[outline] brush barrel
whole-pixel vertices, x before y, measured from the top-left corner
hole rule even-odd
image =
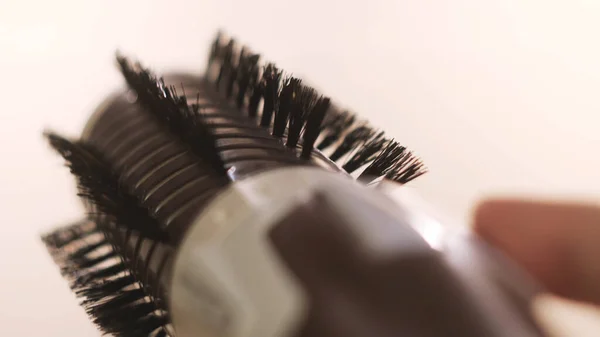
[[[393,202],[375,189],[365,187],[344,177],[313,168],[285,168],[263,173],[232,185],[211,203],[190,229],[176,256],[171,287],[170,309],[177,336],[262,337],[338,337],[396,336],[527,337],[543,336],[528,311],[529,300],[539,291],[524,274],[473,237],[452,237],[443,252],[432,249],[414,228],[425,225],[408,209]]]
[[[147,207],[178,241],[191,221],[207,202],[218,193],[224,184],[223,179],[217,176],[208,163],[192,153],[187,145],[171,133],[150,114],[137,104],[132,93],[120,93],[114,95],[93,114],[81,137],[100,150],[118,173],[124,186],[141,199],[143,206]],[[278,138],[271,136],[269,130],[258,126],[256,121],[241,114],[239,109],[221,98],[211,85],[201,78],[187,75],[174,75],[164,78],[167,83],[181,88],[183,92],[198,93],[198,101],[204,104],[202,111],[216,139],[218,152],[224,163],[230,180],[236,181],[263,171],[289,166],[314,165],[342,174],[347,174],[318,151],[313,151],[311,161],[301,161]]]

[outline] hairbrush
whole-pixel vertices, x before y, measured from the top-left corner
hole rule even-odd
[[[427,172],[420,159],[397,142],[352,113],[341,108],[296,77],[290,76],[246,47],[218,33],[211,47],[205,75],[171,74],[159,78],[139,63],[117,53],[117,63],[129,89],[113,94],[93,114],[79,139],[70,139],[49,131],[45,134],[52,148],[62,155],[77,182],[78,191],[88,216],[79,222],[44,235],[42,239],[87,313],[102,332],[118,336],[236,336],[240,337],[417,336],[542,336],[540,331],[524,308],[535,289],[516,267],[472,237],[450,240],[453,249],[434,250],[414,228],[425,222],[407,207],[394,203],[377,187],[386,181],[403,185]]]

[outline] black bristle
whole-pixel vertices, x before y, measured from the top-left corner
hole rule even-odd
[[[314,107],[318,99],[317,93],[312,88],[305,86],[300,86],[297,97],[292,102],[286,146],[294,149],[298,143],[302,131],[308,116]]]
[[[72,173],[78,178],[79,195],[90,201],[98,211],[113,218],[114,222],[119,225],[139,232],[146,237],[166,243],[169,239],[167,232],[163,230],[157,220],[150,216],[147,209],[140,206],[136,197],[130,194],[120,185],[118,176],[113,173],[110,167],[98,152],[91,145],[80,142],[72,142],[54,133],[45,133],[52,147],[65,158]]]
[[[260,125],[264,127],[268,127],[271,125],[272,117],[278,102],[279,89],[282,76],[282,71],[278,69],[274,64],[268,63],[264,70],[261,83],[264,101]]]
[[[323,122],[321,129],[321,132],[324,136],[317,146],[318,150],[323,150],[327,148],[332,145],[340,139],[344,134],[354,123],[357,117],[348,112],[344,111],[342,112],[329,114],[327,118]]]
[[[211,69],[210,68],[215,61],[220,57],[220,51],[221,47],[220,42],[221,42],[222,34],[220,31],[218,31],[212,44],[210,50],[207,69]]]
[[[405,184],[426,173],[427,171],[426,169],[420,160],[412,155],[412,153],[409,153],[406,161],[404,161],[402,165],[397,165],[385,178],[392,180],[401,184]]]
[[[191,134],[185,138],[191,143],[196,144],[195,148],[198,157],[204,159],[209,163],[216,173],[222,177],[227,177],[227,171],[226,166],[218,151],[216,149],[216,139],[211,130],[210,123],[202,113],[196,113],[194,118],[189,121],[191,124],[189,125]],[[225,185],[225,180],[220,183]]]
[[[376,131],[366,125],[362,125],[357,127],[348,133],[344,138],[342,142],[330,156],[329,156],[332,161],[337,161],[346,154],[364,143],[374,136]]]
[[[127,325],[135,324],[139,317],[144,317],[150,314],[156,310],[156,305],[152,302],[143,300],[131,304],[127,304],[121,307],[116,308],[112,310],[101,311],[97,312],[93,322],[105,327],[110,324],[115,327],[119,326],[123,327]],[[122,330],[120,327],[117,331]]]
[[[77,271],[76,276],[73,282],[73,287],[84,287],[88,285],[92,282],[95,282],[107,278],[115,276],[119,274],[127,271],[127,267],[124,263],[120,262],[110,266],[95,270],[94,268],[90,271],[86,270],[82,271]]]
[[[257,117],[258,113],[258,108],[260,101],[264,94],[264,87],[262,83],[262,81],[258,81],[252,85],[252,93],[249,99],[248,106],[248,117],[253,118]]]
[[[388,179],[395,181],[402,184],[406,183],[428,172],[421,161],[417,158],[403,146],[394,141],[390,141],[373,162],[361,174],[360,178],[364,178],[371,179],[384,176]]]
[[[92,283],[86,285],[75,289],[75,293],[79,296],[86,298],[97,299],[105,297],[109,294],[113,294],[121,290],[126,287],[136,283],[135,277],[131,274],[126,274],[117,278],[113,278],[108,280],[103,280]]]
[[[375,177],[386,176],[393,168],[397,163],[403,161],[407,153],[407,149],[394,141],[390,141],[381,152],[373,162],[364,170],[361,176],[370,176]]]
[[[278,106],[276,110],[272,134],[276,137],[283,137],[287,126],[290,113],[299,97],[298,97],[301,84],[301,80],[291,77],[285,80],[282,87]]]
[[[231,68],[232,66],[234,51],[235,46],[235,42],[232,38],[224,49],[222,57],[222,62],[221,66],[219,70],[218,76],[215,82],[216,89],[219,90],[223,81],[229,76],[232,70]]]
[[[82,299],[81,303],[92,320],[104,333],[116,336],[149,336],[152,331],[163,329],[169,323],[168,316],[161,313],[159,304],[137,280],[125,260],[122,259],[111,265],[98,264],[87,268],[73,269],[71,275],[64,275],[71,281],[71,287],[77,296]],[[86,232],[97,234],[99,230],[94,226],[90,226],[88,222],[83,222],[78,225],[60,229],[44,237],[44,242],[49,244],[47,247],[53,256],[58,252],[54,247],[54,240],[47,240],[48,237],[71,237],[72,233],[80,233],[79,238],[70,240],[70,243],[79,249],[69,252],[56,261],[61,269],[83,263],[89,263],[93,260],[91,256],[106,257],[110,255],[117,255],[113,247],[106,244],[106,240],[89,240],[90,235],[82,235]],[[105,245],[106,251],[97,252],[100,244]]]
[[[350,173],[351,173],[358,169],[362,166],[375,160],[380,152],[384,146],[388,141],[383,137],[384,133],[380,132],[362,146],[358,150],[343,166],[343,169]]]
[[[238,68],[237,78],[238,84],[238,90],[236,99],[236,103],[237,107],[241,109],[244,103],[245,98],[248,90],[251,85],[257,80],[258,74],[258,63],[260,56],[256,54],[243,53],[240,58],[240,62]],[[249,117],[255,117],[249,113]]]
[[[157,118],[168,126],[172,133],[182,138],[199,158],[207,161],[218,175],[225,177],[227,173],[225,166],[216,149],[215,139],[205,121],[202,114],[198,111],[199,105],[189,106],[185,95],[179,95],[175,87],[167,87],[162,79],[158,79],[148,70],[140,66],[135,70],[129,66],[128,60],[121,56],[119,62],[124,77],[129,85],[138,95],[138,101]]]
[[[100,247],[108,245],[110,243],[105,239],[104,239],[97,242],[89,243],[84,246],[77,249],[70,254],[70,259],[82,259],[88,254],[100,248]]]
[[[89,257],[85,256],[80,258],[71,258],[65,266],[61,270],[65,273],[71,273],[77,270],[89,268],[93,267],[119,255],[114,250],[110,250],[105,253],[101,255],[94,257]]]
[[[126,290],[114,294],[103,299],[92,303],[85,303],[86,307],[86,311],[89,313],[94,313],[94,316],[100,316],[107,311],[119,309],[121,307],[126,306],[134,302],[141,300],[147,296],[146,292],[141,288],[136,289]]]
[[[325,117],[330,105],[330,99],[328,98],[321,97],[314,106],[307,119],[306,126],[303,138],[302,151],[301,157],[306,159],[310,158],[316,140],[319,134],[321,128],[321,124]]]
[[[427,171],[418,159],[414,165],[405,163],[400,159],[396,160],[388,159],[382,161],[381,154],[388,141],[381,132],[364,121],[357,120],[355,115],[347,111],[331,108],[323,118],[320,114],[329,109],[322,110],[312,116],[312,107],[308,109],[299,102],[311,102],[314,106],[314,100],[305,100],[300,97],[303,90],[300,80],[292,77],[286,78],[280,87],[283,73],[269,62],[263,70],[261,79],[246,84],[247,75],[250,68],[254,67],[254,77],[258,74],[256,64],[248,62],[250,55],[246,46],[242,46],[239,58],[235,57],[237,48],[232,40],[227,43],[216,43],[217,52],[219,56],[214,58],[221,66],[217,86],[228,88],[222,82],[236,79],[237,96],[232,100],[242,111],[246,103],[249,118],[255,119],[260,101],[263,100],[263,111],[259,125],[270,130],[273,136],[282,140],[288,148],[301,147],[301,158],[310,158],[314,148],[331,154],[328,158],[341,169],[351,174],[368,165],[374,171],[381,161],[386,166],[375,171],[385,171],[390,174],[378,175],[399,181],[411,180]],[[226,92],[227,99],[235,88],[231,86]],[[304,132],[303,141],[298,141]],[[360,177],[367,177],[362,173]],[[313,97],[319,94],[313,93]]]
[[[169,318],[165,315],[160,315],[152,314],[147,316],[146,316],[135,322],[130,328],[115,334],[116,337],[148,336],[156,330],[163,327],[169,323]]]
[[[248,116],[253,119],[257,117],[258,109],[258,105],[262,96],[264,91],[261,87],[260,83],[261,83],[259,75],[260,75],[260,71],[259,62],[260,56],[256,53],[256,62],[252,61],[251,63],[253,64],[251,68],[250,77],[248,87],[249,94],[248,109]]]
[[[239,57],[236,61],[234,57],[231,58],[231,63],[229,67],[229,72],[225,78],[224,76],[226,86],[225,89],[225,98],[231,98],[234,92],[234,85],[238,77],[240,63],[245,57],[247,53],[246,48],[242,47],[239,53]]]
[[[89,236],[101,233],[101,231],[94,225],[86,219],[87,220],[80,221],[68,227],[42,236],[42,240],[48,249],[54,250],[58,250],[76,241],[89,237]]]

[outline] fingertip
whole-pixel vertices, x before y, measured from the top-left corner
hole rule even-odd
[[[473,218],[473,227],[475,232],[486,241],[499,249],[512,258],[555,293],[572,298],[600,302],[599,289],[596,285],[600,280],[600,268],[596,268],[600,254],[600,208],[594,205],[569,202],[552,202],[521,200],[496,199],[483,201],[476,207]]]
[[[475,208],[473,216],[473,230],[478,234],[486,239],[494,241],[500,236],[510,234],[510,228],[512,225],[513,221],[510,221],[511,214],[522,202],[517,200],[509,199],[488,199],[480,202]]]

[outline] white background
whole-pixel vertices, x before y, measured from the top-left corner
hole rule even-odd
[[[201,73],[209,43],[217,28],[222,27],[287,70],[304,77],[331,97],[365,116],[419,154],[432,171],[412,185],[436,207],[459,223],[468,224],[471,206],[482,197],[496,194],[594,200],[600,193],[600,131],[600,46],[600,2],[595,0],[545,1],[442,0],[398,1],[277,1],[74,1],[60,0],[46,1],[0,0],[0,150],[1,154],[0,201],[3,219],[0,229],[0,324],[5,334],[16,336],[91,336],[97,334],[81,310],[38,240],[39,233],[78,218],[81,213],[68,172],[44,143],[40,133],[46,126],[77,136],[93,108],[108,93],[123,84],[112,62],[115,49],[138,57],[158,70],[179,69]]]

